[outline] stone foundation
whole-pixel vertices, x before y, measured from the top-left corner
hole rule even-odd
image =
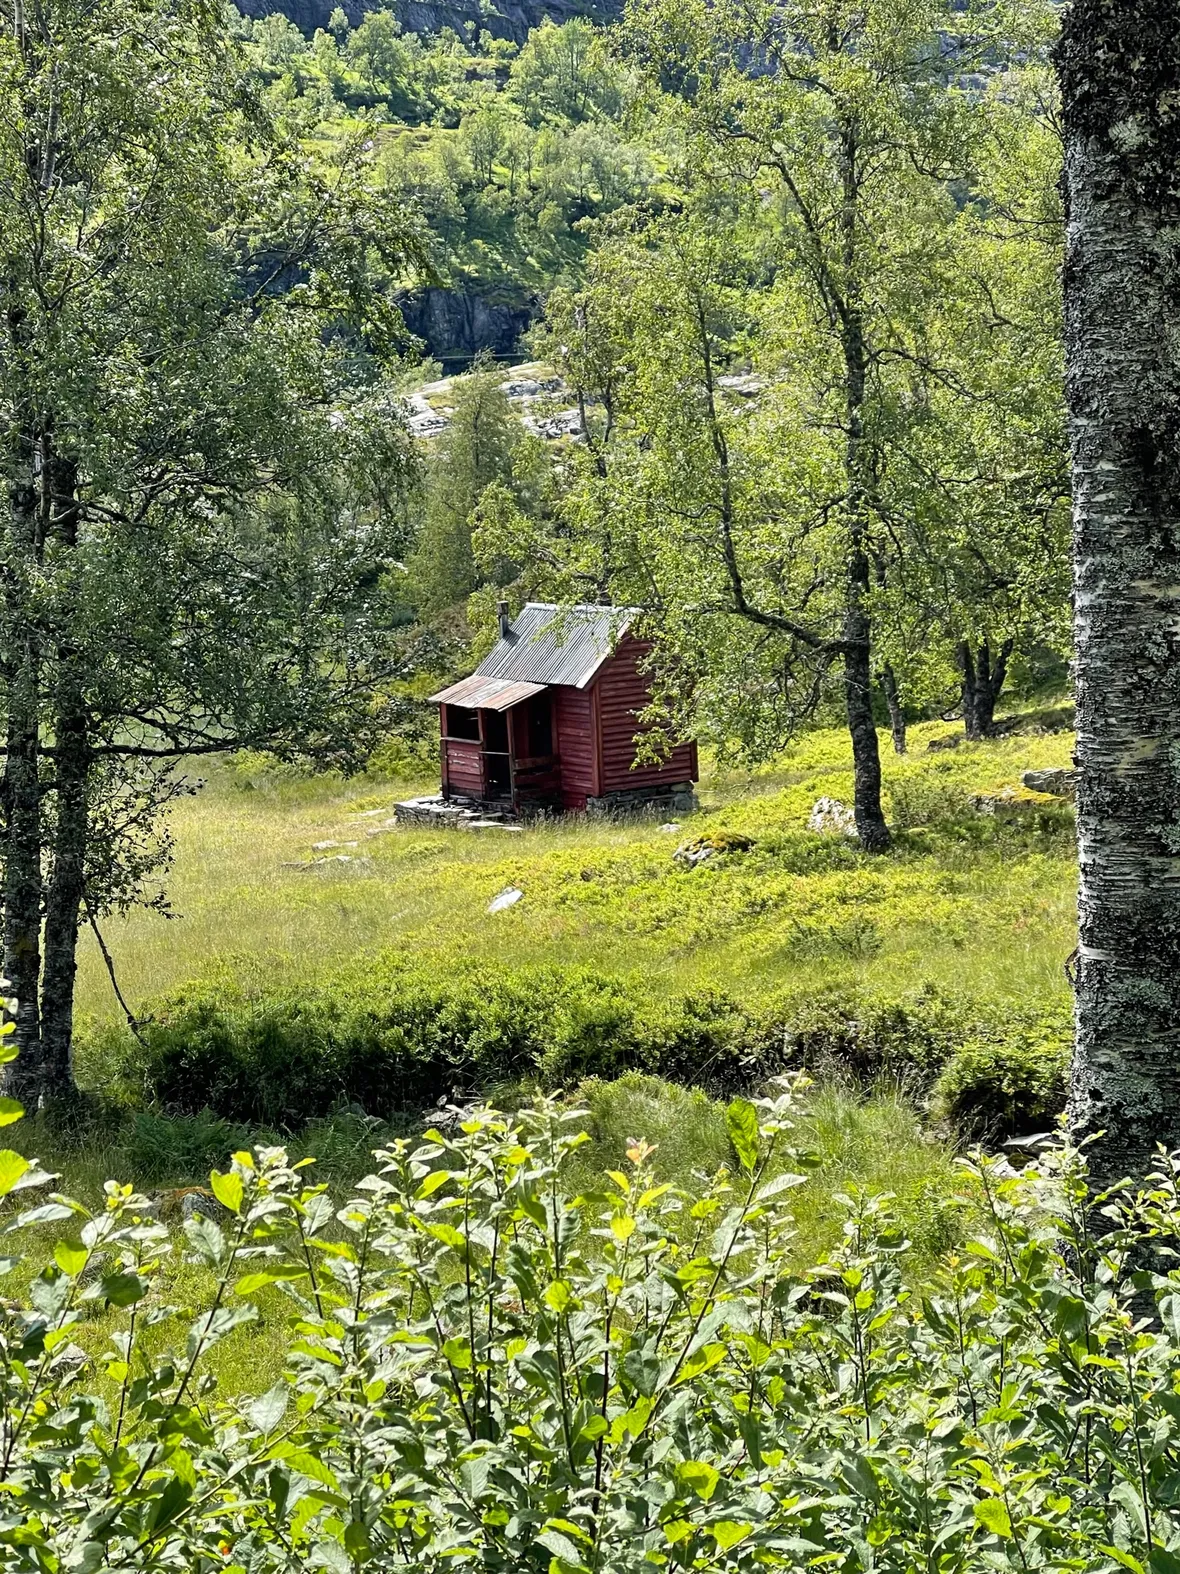
[[[587,798],[586,811],[588,815],[599,817],[623,817],[640,815],[669,816],[691,814],[698,806],[693,783],[675,783],[664,786],[621,789],[600,796]]]
[[[401,802],[395,805],[397,825],[412,825],[433,828],[489,829],[512,829],[501,812],[489,806],[458,798],[444,799],[440,794]]]

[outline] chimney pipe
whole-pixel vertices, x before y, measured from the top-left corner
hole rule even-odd
[[[497,603],[497,613],[501,638],[507,638],[511,630],[511,620],[509,614],[509,604],[507,600],[501,599]]]

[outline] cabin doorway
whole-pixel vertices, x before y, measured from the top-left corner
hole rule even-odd
[[[506,713],[490,710],[482,710],[483,732],[484,776],[488,798],[512,799],[512,771],[508,721]]]

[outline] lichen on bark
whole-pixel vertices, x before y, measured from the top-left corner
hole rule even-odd
[[[1144,1170],[1157,1143],[1180,1144],[1180,702],[1180,0],[1074,0],[1065,15],[1057,61],[1063,95],[1067,253],[1065,270],[1067,378],[1074,491],[1074,555],[1078,717],[1079,943],[1076,997],[1077,1045],[1071,1085],[1070,1122],[1076,1136],[1096,1136],[1093,1161],[1100,1180]]]

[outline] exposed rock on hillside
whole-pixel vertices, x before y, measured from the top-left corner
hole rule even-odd
[[[550,16],[558,24],[580,15],[596,21],[608,20],[622,13],[622,0],[501,0],[485,13],[477,0],[398,0],[393,7],[404,29],[421,34],[435,33],[447,26],[459,32],[468,21],[496,36],[523,42],[529,30]],[[338,3],[354,26],[367,10],[379,8],[368,0],[235,0],[241,12],[256,19],[280,11],[308,34],[321,27],[325,28]]]
[[[570,391],[561,378],[553,375],[550,369],[536,363],[503,370],[503,390],[526,430],[535,435],[551,439],[572,438],[576,440],[582,435],[581,415],[576,408],[567,407]],[[406,399],[410,429],[415,436],[428,439],[440,436],[451,425],[453,379],[449,377],[425,385],[408,395]]]
[[[494,302],[472,291],[437,288],[429,288],[404,299],[400,305],[409,331],[425,342],[429,354],[445,362],[471,358],[481,347],[501,356],[510,355],[516,351],[519,338],[532,321],[533,311],[530,306]]]

